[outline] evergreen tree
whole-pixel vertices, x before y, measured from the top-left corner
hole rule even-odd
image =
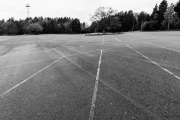
[[[111,31],[115,32],[119,32],[121,29],[121,23],[119,22],[119,18],[117,17],[112,17],[111,20],[110,27]]]
[[[168,4],[166,0],[164,0],[160,3],[159,7],[159,11],[158,18],[159,27],[161,27],[161,23],[163,22],[164,18],[164,13],[166,12]]]
[[[79,19],[78,20],[77,18],[73,20],[70,25],[71,28],[73,33],[79,33],[81,30],[81,25]]]
[[[178,15],[179,19],[180,17],[180,0],[179,1],[174,8],[174,10]]]
[[[134,14],[132,10],[130,10],[129,12],[128,10],[127,19],[128,27],[128,31],[132,31],[133,27],[133,22],[135,18],[134,19]]]
[[[158,10],[158,5],[156,4],[154,9],[153,10],[153,11],[151,15],[151,19],[156,21],[158,16],[159,11]]]
[[[126,24],[124,20],[126,15],[125,12],[122,11],[116,14],[116,15],[119,19],[120,24],[121,22],[121,31],[127,31],[125,30],[126,28]]]
[[[147,13],[143,11],[139,13],[138,18],[138,28],[142,30],[142,27],[143,23],[147,21],[147,22],[150,21],[150,15]]]
[[[98,27],[99,29],[98,22],[92,22],[90,27],[90,31],[93,32],[98,32]]]
[[[48,29],[47,24],[45,21],[42,26],[43,28],[43,29],[42,33],[47,34],[48,32],[48,31],[47,27]]]

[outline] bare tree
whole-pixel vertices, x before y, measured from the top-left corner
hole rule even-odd
[[[91,19],[89,19],[93,22],[97,22],[95,23],[102,21],[103,20],[107,20],[107,18],[115,14],[116,12],[116,10],[114,10],[110,7],[100,7],[95,11],[94,15],[91,15]],[[107,26],[106,22],[103,22],[103,33],[105,33],[105,30]]]

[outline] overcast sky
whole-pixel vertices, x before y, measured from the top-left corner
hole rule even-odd
[[[79,18],[81,22],[86,22],[90,23],[89,18],[90,20],[90,14],[93,14],[96,9],[101,6],[103,6],[107,7],[107,6],[111,7],[116,10],[119,11],[133,10],[135,12],[145,11],[149,13],[151,13],[156,3],[159,5],[159,3],[163,0],[0,0],[0,19],[6,19],[6,20],[11,17],[13,17],[16,19],[25,19],[27,16],[27,10],[25,7],[26,4],[29,3],[31,7],[30,8],[30,16],[33,17],[37,16],[37,17],[41,16],[46,17],[54,17],[52,18],[59,17],[66,17],[64,16],[75,18]],[[171,3],[175,3],[179,0],[167,0],[169,4]]]

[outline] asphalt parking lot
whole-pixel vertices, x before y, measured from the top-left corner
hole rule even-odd
[[[79,35],[55,35],[21,36],[6,36],[0,37],[0,120],[88,120],[175,120],[180,120],[180,72],[180,32],[133,32],[119,35],[89,36]]]

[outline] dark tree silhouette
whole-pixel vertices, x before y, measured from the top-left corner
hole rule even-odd
[[[178,15],[179,19],[180,17],[180,0],[179,0],[174,8],[174,10]]]

